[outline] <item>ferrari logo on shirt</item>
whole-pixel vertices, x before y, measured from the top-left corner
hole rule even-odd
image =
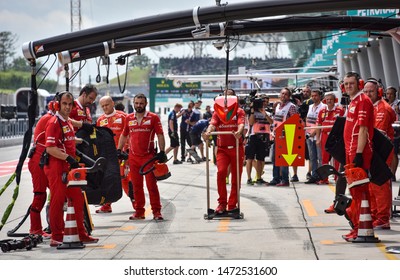
[[[78,116],[85,116],[85,112],[83,110],[79,109],[77,110]]]
[[[129,124],[127,125],[132,126],[136,126],[138,124],[137,121],[138,120],[133,120],[129,121]]]
[[[122,119],[120,118],[117,119],[116,120],[115,118],[114,123],[120,123],[118,124],[122,123]]]
[[[65,134],[71,131],[69,126],[63,126],[62,129],[63,129],[63,133]]]
[[[350,106],[349,108],[349,112],[354,113],[355,111],[355,106]]]
[[[149,119],[150,120],[145,120],[143,123],[143,125],[151,125],[151,120]]]
[[[101,127],[109,125],[108,124],[108,119],[104,119],[100,121],[100,125]]]

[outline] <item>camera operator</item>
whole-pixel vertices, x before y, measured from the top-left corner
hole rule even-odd
[[[246,165],[246,169],[248,177],[247,184],[253,185],[253,182],[251,178],[251,172],[253,165],[254,158],[256,160],[255,164],[256,174],[256,183],[260,185],[268,183],[261,178],[264,165],[265,158],[267,154],[267,149],[269,145],[270,130],[270,126],[273,122],[273,120],[267,113],[265,109],[265,103],[263,98],[255,98],[251,104],[251,107],[248,119],[250,128],[249,133],[249,138],[247,142],[245,147]]]

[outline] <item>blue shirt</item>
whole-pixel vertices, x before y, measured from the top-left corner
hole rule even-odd
[[[200,134],[207,128],[209,124],[209,120],[205,119],[201,119],[193,126],[191,132],[195,134]]]
[[[169,133],[173,132],[177,132],[178,125],[177,120],[176,114],[175,110],[173,110],[169,113],[168,118],[168,131]],[[171,131],[170,128],[169,123],[171,119],[173,122],[173,127],[174,131]]]

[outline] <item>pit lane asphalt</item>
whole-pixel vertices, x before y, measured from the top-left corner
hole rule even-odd
[[[112,205],[113,212],[108,214],[98,214],[94,212],[99,206],[89,205],[94,225],[93,236],[100,239],[98,244],[87,244],[84,249],[60,250],[50,247],[48,239],[29,251],[23,249],[0,254],[0,260],[164,260],[191,260],[195,259],[206,260],[390,260],[398,260],[400,255],[387,253],[385,246],[400,246],[400,225],[396,216],[391,222],[391,230],[375,230],[375,235],[380,239],[381,243],[348,243],[340,237],[348,233],[350,229],[345,217],[323,212],[330,205],[334,197],[334,186],[332,178],[329,185],[308,185],[303,183],[306,179],[306,167],[299,167],[298,172],[300,182],[291,183],[289,187],[246,185],[247,178],[245,170],[242,177],[240,208],[244,219],[204,219],[207,209],[206,163],[173,165],[171,159],[168,164],[172,177],[158,182],[165,221],[153,221],[146,189],[146,220],[132,221],[128,219],[133,210],[130,201],[125,195],[118,201]],[[32,200],[32,194],[30,172],[24,171],[21,177],[19,196],[8,220],[0,232],[0,240],[21,237],[8,237],[7,232],[21,222]],[[210,161],[210,205],[213,210],[217,205],[216,176],[216,166]],[[16,183],[14,181],[0,197],[0,216],[10,203]],[[3,162],[12,154],[17,158],[21,150],[20,146],[0,148]],[[266,163],[263,178],[267,181],[272,180],[272,164]],[[29,219],[22,224],[17,233],[29,232]],[[398,195],[399,182],[393,182],[393,197]],[[11,176],[1,176],[0,187],[4,185]],[[47,225],[43,211],[42,213],[43,226]],[[166,129],[166,115],[161,118]],[[396,178],[400,178],[399,170]]]

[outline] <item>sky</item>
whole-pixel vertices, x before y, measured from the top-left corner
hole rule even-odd
[[[70,0],[2,0],[0,3],[0,31],[9,31],[17,35],[18,39],[16,52],[17,56],[22,56],[22,49],[21,47],[24,42],[35,41],[71,32],[70,7]],[[119,22],[127,20],[179,11],[185,11],[192,10],[195,6],[208,7],[216,5],[214,0],[174,0],[170,1],[160,0],[152,0],[148,1],[138,0],[81,0],[81,11],[82,23],[81,30]],[[193,53],[189,47],[172,47],[162,51],[156,51],[149,48],[142,49],[142,54],[146,54],[153,62],[158,62],[158,57],[179,56],[188,56]],[[92,77],[92,83],[97,73],[97,67],[95,59],[89,59],[81,74],[82,83],[87,83],[89,75]],[[259,53],[259,57],[263,56],[266,50],[265,46],[248,46],[246,49],[237,51],[234,55],[247,57],[250,53],[254,55]],[[210,43],[203,54],[218,57],[225,57],[225,52],[216,50]],[[115,59],[122,53],[111,55],[110,78],[116,77],[116,70]],[[221,3],[233,4],[243,2],[243,0],[231,0],[227,1],[221,1]],[[50,74],[49,78],[56,79],[55,66]],[[125,67],[119,66],[118,71],[120,74],[125,72]],[[37,60],[44,62],[44,57]],[[100,70],[105,74],[105,68]],[[78,63],[74,63],[77,69]],[[48,62],[49,67],[52,62]]]

